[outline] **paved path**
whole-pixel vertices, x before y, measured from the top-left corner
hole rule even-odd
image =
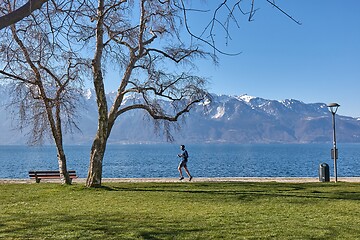
[[[291,182],[295,183],[310,182],[319,182],[319,178],[312,178],[306,177],[300,178],[292,177],[294,178],[288,177],[227,177],[205,178],[198,178],[194,177],[191,182]],[[179,178],[105,178],[101,181],[106,182],[180,182]],[[338,178],[338,181],[349,182],[360,182],[360,177],[348,177],[344,178]],[[85,182],[85,179],[76,179],[75,183],[76,182]],[[184,182],[188,182],[188,177],[181,181]],[[331,181],[335,181],[332,178]]]
[[[315,182],[319,182],[319,178],[300,177],[302,178],[296,177],[229,177],[207,178],[197,178],[193,177],[192,182],[279,182],[298,183]],[[110,182],[180,182],[177,178],[103,178],[102,181],[103,183]],[[0,179],[0,183],[35,183],[35,180],[25,179]],[[353,182],[360,183],[360,177],[338,177],[338,182]],[[75,183],[83,183],[87,182],[85,178],[79,178],[72,181]],[[42,182],[60,182],[60,180],[42,180]],[[189,182],[186,177],[182,182]],[[329,180],[334,181],[332,178]]]

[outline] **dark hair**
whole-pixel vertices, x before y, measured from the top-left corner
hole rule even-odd
[[[183,148],[185,148],[185,145],[179,145]]]

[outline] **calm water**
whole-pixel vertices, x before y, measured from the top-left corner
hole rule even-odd
[[[320,163],[325,162],[329,164],[331,175],[333,175],[333,162],[330,158],[331,145],[327,144],[266,145],[235,145],[211,144],[209,145],[188,145],[187,149],[190,156],[188,166],[193,176],[200,177],[317,177]],[[178,177],[177,166],[180,159],[176,156],[180,151],[178,145],[172,144],[162,145],[128,145],[108,146],[103,165],[103,177],[110,178],[169,177]],[[40,170],[57,169],[56,151],[54,147],[0,146],[0,178],[28,178],[28,171],[33,169]],[[338,168],[338,176],[360,176],[360,144],[338,144],[339,151]],[[80,177],[86,177],[89,160],[90,146],[68,146],[66,150],[69,169],[75,169]]]

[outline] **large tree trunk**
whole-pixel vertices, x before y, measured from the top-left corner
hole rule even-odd
[[[87,179],[86,184],[87,187],[101,187],[102,171],[102,164],[107,142],[108,136],[108,117],[107,104],[105,92],[104,87],[102,80],[102,75],[101,70],[98,70],[94,80],[95,89],[97,93],[98,114],[98,128],[97,133],[93,142],[90,155],[90,161]]]
[[[103,41],[103,36],[104,32],[103,27],[103,20],[104,0],[98,0],[97,18],[96,35],[96,48],[94,57],[92,61],[92,66],[94,87],[96,94],[98,110],[98,130],[91,149],[89,169],[86,184],[87,187],[97,187],[101,186],[102,172],[102,163],[108,137],[108,111],[102,72],[101,61],[104,46]]]
[[[93,67],[96,73],[94,79],[94,84],[97,98],[98,112],[98,128],[97,133],[93,142],[90,155],[90,161],[87,180],[85,185],[88,187],[97,187],[101,186],[102,170],[102,163],[106,147],[108,136],[108,116],[107,103],[100,64],[96,65],[94,62]]]
[[[105,151],[106,147],[106,139],[101,139],[97,136],[93,143],[91,150],[90,158],[90,162],[87,180],[86,185],[88,187],[99,187],[101,186],[102,176],[102,164]]]
[[[72,181],[69,176],[67,169],[67,166],[66,157],[62,146],[57,146],[57,151],[58,163],[60,174],[60,175],[62,178],[63,183],[70,185],[72,182]]]
[[[69,176],[67,168],[67,164],[65,152],[63,146],[63,142],[61,114],[61,108],[60,103],[58,100],[56,103],[56,109],[55,113],[56,121],[53,120],[52,115],[48,116],[51,126],[57,150],[58,163],[59,167],[60,175],[64,183],[69,185],[73,182],[72,181]],[[51,111],[48,111],[49,115]]]

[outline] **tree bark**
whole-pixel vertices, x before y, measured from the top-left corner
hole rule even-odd
[[[102,163],[108,137],[108,111],[104,85],[103,80],[102,68],[101,64],[104,45],[103,34],[104,36],[103,22],[104,0],[99,0],[98,3],[97,15],[96,36],[96,46],[95,53],[94,57],[92,61],[92,66],[94,87],[96,94],[98,110],[98,126],[97,133],[94,140],[91,150],[90,157],[90,161],[87,179],[86,184],[87,187],[97,187],[101,186],[102,174]]]
[[[57,155],[58,159],[58,163],[60,174],[60,175],[62,178],[63,183],[70,185],[72,182],[72,181],[69,176],[67,169],[67,165],[66,156],[63,149],[63,148],[62,144],[61,146],[57,146],[57,150],[58,154]]]
[[[105,91],[102,79],[102,74],[99,66],[99,62],[92,67],[98,70],[94,80],[94,84],[97,97],[98,111],[98,129],[94,141],[92,145],[90,156],[90,161],[87,180],[86,185],[88,187],[101,187],[102,171],[102,163],[106,147],[108,136],[108,119],[107,102],[106,98]]]
[[[69,176],[67,168],[67,164],[65,152],[63,147],[62,128],[60,112],[61,112],[61,108],[59,102],[57,102],[56,107],[55,115],[56,119],[56,123],[55,125],[54,120],[50,120],[54,139],[56,145],[57,151],[58,163],[59,167],[60,175],[62,179],[63,183],[70,185],[72,181]],[[53,119],[52,116],[47,117]]]
[[[102,140],[97,135],[96,138],[93,143],[91,150],[90,158],[90,162],[87,180],[86,185],[88,187],[99,187],[101,186],[102,178],[102,164],[105,151],[106,147],[106,141],[108,140]]]

